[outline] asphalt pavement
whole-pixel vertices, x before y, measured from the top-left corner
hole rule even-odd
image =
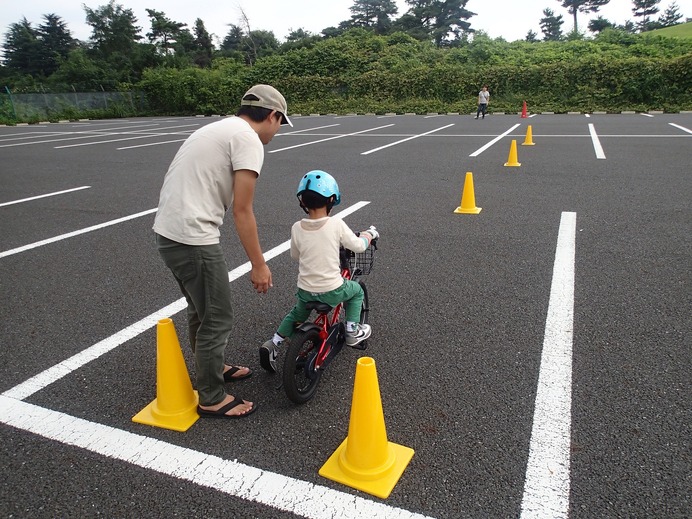
[[[163,175],[181,143],[191,132],[216,118],[148,118],[0,127],[0,391],[1,515],[5,517],[166,517],[243,518],[430,517],[451,519],[489,517],[688,517],[691,509],[690,274],[692,263],[692,114],[491,115],[480,121],[469,115],[299,116],[268,145],[256,193],[255,210],[263,249],[270,252],[274,286],[266,296],[254,293],[244,268],[247,261],[228,214],[221,233],[227,257],[236,322],[227,351],[227,362],[251,366],[252,378],[227,386],[229,392],[259,403],[258,412],[243,420],[199,420],[184,433],[134,423],[131,418],[156,397],[156,321],[171,316],[193,381],[194,369],[179,289],[157,254],[151,229]],[[337,212],[367,201],[343,218],[354,231],[376,225],[381,235],[373,272],[367,277],[373,334],[366,352],[346,348],[323,375],[316,397],[303,407],[290,403],[280,386],[280,376],[263,373],[256,353],[293,304],[297,266],[285,250],[292,223],[303,216],[294,195],[300,176],[312,169],[324,169],[337,177],[343,197]],[[348,434],[357,358],[374,358],[388,440],[416,451],[388,499],[382,499],[319,476],[318,471]],[[469,171],[479,214],[456,214]],[[506,167],[514,139],[520,166]],[[534,146],[523,145],[530,124]]]

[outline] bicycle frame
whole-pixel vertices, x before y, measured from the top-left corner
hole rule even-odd
[[[341,302],[333,307],[328,304],[313,300],[306,302],[305,306],[311,315],[314,310],[318,315],[298,325],[294,334],[289,341],[282,374],[283,382],[288,398],[299,405],[309,401],[314,395],[323,372],[346,344],[346,320],[344,316],[345,303]],[[359,259],[353,253],[342,247],[340,251],[340,274],[343,279],[359,283],[363,291],[360,322],[366,323],[369,309],[367,288],[364,283],[359,280],[360,276],[369,273],[374,256],[365,254]],[[362,350],[367,348],[366,340],[350,347]]]
[[[312,330],[318,330],[321,342],[315,361],[314,368],[317,370],[325,368],[329,361],[342,349],[344,340],[343,331],[339,329],[344,327],[344,323],[340,323],[340,315],[344,303],[340,303],[328,312],[321,312],[317,308],[313,308],[317,313],[316,318],[312,321],[307,321],[298,326],[298,329],[305,331]],[[343,267],[341,270],[341,276],[347,280],[351,280],[351,273],[350,268]]]

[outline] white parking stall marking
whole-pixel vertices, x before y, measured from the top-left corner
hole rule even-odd
[[[133,128],[131,127],[117,127],[108,129],[98,130],[99,129],[92,130],[76,131],[62,132],[58,135],[70,135],[70,137],[57,138],[53,139],[8,144],[0,144],[0,148],[21,146],[65,141],[92,138],[99,135],[104,136],[116,135],[122,133],[115,130],[125,130]],[[149,126],[153,127],[160,126],[157,124],[148,124],[140,126],[144,127]]]
[[[83,234],[107,227],[153,213],[158,209],[155,208],[145,211],[96,225],[54,237],[36,242],[3,252],[0,252],[0,258],[6,257],[26,251],[35,248],[63,240],[75,236]]]
[[[320,129],[329,128],[333,127],[340,126],[340,124],[331,124],[329,125],[319,126],[317,127],[304,129],[286,132],[282,132],[277,134],[276,137],[284,136],[288,136],[302,133],[314,131]]]
[[[537,518],[567,519],[569,512],[571,421],[573,328],[575,265],[576,213],[563,211],[560,222],[541,360],[524,490],[521,507],[521,519]]]
[[[7,206],[15,204],[22,203],[39,199],[58,195],[77,191],[90,188],[92,186],[83,186],[75,188],[60,191],[36,196],[22,199],[3,203],[0,203],[0,207]]]
[[[500,140],[510,133],[515,129],[520,126],[519,122],[505,132],[494,139],[468,156],[475,157],[479,155]]]
[[[148,147],[168,144],[175,143],[183,142],[188,138],[167,141],[160,141],[152,143],[148,143],[144,144],[128,146],[116,148],[118,151],[131,149],[144,147]]]
[[[180,134],[180,132],[165,132],[161,133],[162,130],[166,130],[180,128],[196,127],[200,125],[197,124],[189,124],[185,125],[181,125],[159,128],[150,131],[148,130],[136,130],[128,132],[120,132],[116,134],[105,134],[108,135],[119,135],[128,134],[132,136],[123,138],[107,140],[103,140],[60,146],[56,146],[55,149],[60,149],[84,146],[96,145],[114,142],[119,142],[129,140],[167,136],[173,134]],[[148,132],[143,135],[139,135],[144,131]]]
[[[688,133],[692,134],[692,130],[689,129],[680,125],[674,123],[670,123],[668,124],[683,131]]]
[[[450,127],[455,125],[453,123],[448,125],[447,125],[427,132],[409,137],[386,145],[377,148],[361,153],[361,155],[368,155],[386,148],[400,144],[404,142],[434,133]]]
[[[275,153],[288,150],[319,143],[342,138],[361,134],[389,127],[395,125],[393,124],[387,125],[351,133],[347,134],[338,135],[336,136],[318,140],[300,144],[279,149],[270,151],[269,153]]]
[[[155,325],[159,320],[170,316],[186,308],[187,304],[185,298],[181,298],[176,301],[133,324],[113,335],[91,346],[58,364],[51,367],[35,376],[7,391],[3,395],[18,399],[24,399],[41,390],[51,383],[58,380],[127,341],[139,335]],[[265,262],[270,260],[286,251],[290,248],[290,239],[264,253]],[[229,272],[229,282],[232,282],[251,271],[251,265],[249,261]],[[361,201],[333,215],[339,218],[343,218],[369,204],[369,201]],[[145,213],[140,213],[139,216],[156,211],[156,208]]]
[[[588,126],[597,159],[606,159],[604,152],[594,126],[592,122]]]
[[[42,437],[162,474],[222,492],[226,494],[312,519],[331,519],[335,517],[346,519],[383,519],[395,517],[399,519],[425,519],[425,516],[305,481],[300,480],[155,439],[82,419],[0,395],[0,421],[12,427],[38,435]]]
[[[357,496],[215,456],[44,408],[22,401],[30,396],[156,325],[159,320],[181,311],[188,306],[184,297],[109,337],[1,394],[0,399],[0,422],[15,428],[91,452],[222,492],[226,494],[312,519],[330,519],[337,517],[348,519],[372,518],[429,519],[422,515]],[[290,249],[290,239],[264,254],[266,262]],[[251,263],[247,262],[229,272],[229,282],[236,280],[251,270]],[[342,218],[368,205],[370,201],[361,201],[333,216]]]
[[[71,132],[55,131],[51,132],[37,131],[38,132],[19,133],[9,134],[0,136],[0,142],[4,142],[17,141],[23,140],[58,136],[68,134],[73,134],[76,132]]]

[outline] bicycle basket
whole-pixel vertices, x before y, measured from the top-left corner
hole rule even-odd
[[[348,260],[351,272],[360,275],[367,275],[371,272],[374,262],[375,250],[375,246],[371,244],[364,252],[358,253],[354,253],[352,252]]]

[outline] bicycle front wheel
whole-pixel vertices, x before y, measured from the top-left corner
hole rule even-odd
[[[322,372],[315,369],[315,361],[322,341],[317,330],[298,331],[290,338],[283,369],[283,384],[288,398],[295,403],[302,404],[310,400],[315,394]]]
[[[363,281],[357,281],[362,288],[364,293],[364,297],[361,308],[360,321],[361,324],[367,324],[369,321],[369,311],[370,309],[369,304],[368,293],[367,288]]]

